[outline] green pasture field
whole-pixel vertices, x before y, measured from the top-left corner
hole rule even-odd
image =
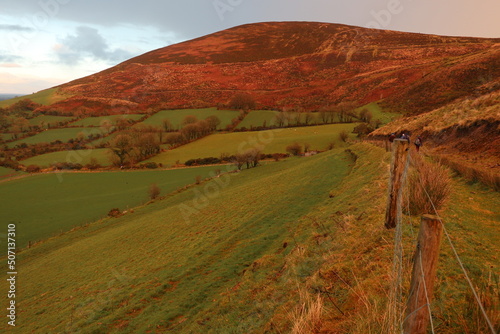
[[[239,111],[221,110],[217,110],[217,108],[206,108],[204,109],[188,109],[168,110],[164,110],[157,113],[153,115],[141,123],[140,124],[150,125],[162,127],[162,124],[165,119],[169,120],[175,129],[180,129],[182,126],[182,122],[185,117],[189,115],[196,116],[200,120],[206,119],[208,117],[214,115],[220,119],[221,123],[219,126],[219,129],[224,129],[227,125],[231,124],[231,120],[239,116]]]
[[[14,176],[22,175],[25,173],[21,171],[12,170],[14,169],[7,168],[0,166],[0,180],[3,178]]]
[[[220,157],[222,153],[232,155],[238,153],[240,149],[244,150],[256,146],[263,148],[262,152],[267,154],[278,153],[286,153],[286,147],[292,143],[297,142],[302,145],[306,143],[311,145],[310,150],[326,150],[328,145],[333,142],[337,146],[343,145],[339,138],[339,132],[346,131],[353,139],[355,135],[351,133],[356,124],[333,124],[327,125],[278,129],[255,132],[240,132],[220,134],[214,134],[191,143],[163,153],[149,160],[166,165],[174,165],[177,161],[183,163],[190,159],[212,157]]]
[[[76,139],[79,133],[83,133],[87,136],[94,134],[101,134],[104,132],[99,128],[86,128],[80,127],[74,128],[66,128],[47,130],[33,136],[22,139],[8,144],[7,146],[11,148],[23,143],[29,144],[48,143],[58,140],[65,142],[69,141],[71,139]]]
[[[253,127],[257,127],[264,126],[264,122],[267,126],[271,126],[275,125],[275,119],[279,112],[271,110],[257,110],[253,111],[250,111],[237,127],[238,130],[243,128],[250,129]]]
[[[156,202],[117,219],[108,219],[50,240],[18,255],[24,274],[19,276],[19,285],[24,289],[17,302],[26,306],[19,327],[26,332],[37,331],[70,332],[77,329],[87,332],[130,333],[144,333],[151,329],[161,332],[172,330],[181,333],[223,333],[233,328],[237,332],[249,332],[262,326],[273,315],[269,308],[277,307],[291,299],[278,290],[264,302],[265,291],[259,289],[254,291],[255,304],[247,294],[254,286],[253,279],[257,280],[259,285],[272,283],[266,272],[280,269],[286,256],[293,252],[295,240],[299,242],[312,230],[297,222],[298,219],[329,199],[328,192],[337,186],[348,173],[352,162],[347,154],[337,151],[306,159],[292,159],[245,171],[200,185],[162,201]],[[71,196],[79,204],[73,209],[77,215],[93,209],[79,192]],[[81,183],[67,189],[86,189],[88,185]],[[257,317],[253,315],[258,304],[263,313]],[[228,305],[228,294],[234,294],[233,304]],[[293,283],[282,287],[295,287]],[[310,270],[304,268],[303,275]]]
[[[51,88],[36,93],[15,98],[3,101],[0,101],[0,107],[7,107],[16,103],[21,100],[28,99],[32,100],[34,102],[44,105],[49,105],[65,99],[69,97],[69,96],[58,93],[58,88]]]
[[[108,153],[109,149],[89,149],[87,150],[63,151],[59,152],[55,152],[44,154],[20,161],[23,165],[27,166],[32,165],[36,165],[44,168],[50,167],[51,164],[59,162],[66,162],[84,165],[91,163],[91,159],[96,159],[97,163],[103,166],[107,166],[111,165]]]
[[[37,174],[20,179],[0,183],[0,221],[6,221],[18,222],[17,244],[19,248],[25,247],[29,241],[39,241],[81,225],[92,222],[106,216],[109,211],[114,208],[125,210],[135,207],[148,201],[148,190],[151,184],[157,183],[163,196],[186,185],[195,183],[195,176],[208,177],[210,172],[215,171],[216,167],[201,167],[172,170],[105,172],[86,173],[80,172]],[[5,250],[0,250],[1,254],[5,254]]]
[[[108,218],[53,238],[17,254],[17,261],[22,267],[17,283],[22,289],[15,302],[24,307],[16,329],[23,333],[38,332],[133,333],[160,332],[191,333],[291,333],[294,325],[308,319],[306,311],[318,303],[321,309],[321,324],[330,323],[348,333],[386,333],[385,319],[392,305],[388,297],[393,285],[394,231],[383,227],[385,212],[390,155],[380,148],[363,143],[350,146],[347,152],[340,148],[309,158],[294,158],[221,177],[142,207],[119,218]],[[480,186],[453,179],[451,199],[440,214],[470,276],[482,297],[490,302],[486,305],[488,314],[496,318],[499,240],[498,214],[495,210],[500,204],[498,193]],[[442,239],[433,306],[434,325],[446,334],[462,332],[464,326],[486,330],[477,309],[471,313],[474,298],[447,241]],[[403,294],[407,294],[420,217],[403,216]],[[74,184],[66,198],[78,197],[87,184]],[[2,280],[0,290],[8,291],[8,281]],[[90,209],[81,203],[77,213]],[[3,321],[0,328],[6,331],[10,327]],[[22,232],[22,223],[17,223],[17,229]],[[327,297],[317,291],[331,292]]]
[[[53,126],[57,125],[60,122],[66,123],[74,119],[73,117],[57,116],[45,115],[41,115],[36,117],[28,120],[31,125],[41,126],[44,125],[45,128],[48,128],[48,125]]]
[[[75,126],[90,127],[97,127],[102,125],[106,122],[110,122],[111,124],[115,125],[118,119],[123,118],[130,120],[136,121],[145,116],[144,114],[126,114],[122,115],[115,115],[95,117],[90,117],[79,120],[71,124]]]
[[[397,118],[401,117],[401,114],[392,112],[384,111],[381,107],[377,102],[373,102],[357,109],[355,110],[358,112],[364,109],[368,109],[372,114],[373,116],[373,120],[379,119],[382,123],[382,125],[384,125],[392,121]]]

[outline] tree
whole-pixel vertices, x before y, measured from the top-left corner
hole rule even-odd
[[[164,119],[162,122],[163,130],[164,128],[165,132],[171,132],[173,130],[173,126],[171,122],[167,119]]]
[[[110,143],[111,151],[117,159],[112,161],[115,165],[119,166],[123,166],[125,162],[129,157],[129,154],[133,148],[132,139],[129,135],[122,134],[115,137]]]
[[[116,120],[116,127],[121,131],[126,129],[129,125],[130,124],[128,119],[126,119],[123,115]]]
[[[305,112],[304,115],[304,124],[307,125],[313,121],[314,116],[312,112]]]
[[[305,143],[304,146],[304,151],[305,153],[309,152],[311,145],[309,143]]]
[[[157,198],[160,194],[161,193],[161,189],[159,187],[156,183],[153,183],[149,188],[148,193],[151,200],[153,200]]]
[[[182,122],[182,125],[187,126],[185,125],[194,124],[198,122],[198,121],[197,117],[192,115],[188,115],[186,116],[185,116]]]
[[[370,123],[373,117],[373,114],[367,109],[365,108],[360,111],[359,117],[363,122]]]
[[[182,143],[183,137],[181,133],[179,132],[168,133],[164,141],[166,145],[174,146]]]
[[[347,131],[344,130],[339,133],[339,137],[341,141],[346,142],[349,136],[347,132]]]
[[[256,105],[255,99],[249,94],[245,93],[236,93],[231,99],[229,104],[231,108],[236,109],[248,110],[255,109]]]
[[[220,119],[216,116],[214,115],[210,115],[212,116],[209,116],[205,119],[207,122],[209,126],[210,131],[212,132],[216,131],[218,127],[221,123]]]
[[[287,114],[284,112],[280,112],[276,115],[275,120],[275,122],[278,127],[284,127],[288,117],[287,118]]]
[[[295,156],[298,156],[302,154],[302,146],[298,143],[295,143],[291,144],[286,147],[286,151],[291,154]]]

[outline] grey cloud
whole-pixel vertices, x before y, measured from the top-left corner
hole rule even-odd
[[[122,49],[110,49],[110,48],[107,42],[99,33],[98,29],[82,26],[76,29],[76,34],[67,36],[61,40],[61,47],[57,50],[57,54],[61,62],[68,64],[76,64],[85,57],[90,56],[96,59],[103,60],[113,63],[119,62],[130,58],[134,55],[127,51]]]
[[[31,32],[35,29],[32,28],[19,25],[0,24],[0,30],[14,31],[23,32]]]
[[[1,50],[0,52],[0,62],[13,62],[18,61],[22,59],[22,57],[16,55],[6,54],[2,54]]]

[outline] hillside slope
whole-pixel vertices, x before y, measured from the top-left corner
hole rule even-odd
[[[104,71],[57,87],[59,96],[72,96],[49,106],[40,107],[40,113],[52,110],[88,113],[124,113],[147,109],[201,107],[227,103],[236,92],[246,92],[253,95],[261,108],[302,107],[313,110],[344,101],[354,101],[361,105],[386,98],[386,106],[401,112],[419,112],[429,110],[463,96],[490,89],[497,89],[500,75],[500,39],[460,38],[374,30],[343,25],[308,22],[270,22],[240,26],[196,39],[149,52]]]
[[[19,330],[23,332],[70,332],[78,328],[84,332],[137,333],[161,333],[167,331],[182,333],[284,333],[304,323],[317,332],[353,333],[384,332],[393,253],[393,232],[384,229],[383,221],[389,155],[369,144],[358,144],[349,151],[332,151],[310,158],[298,159],[267,165],[207,183],[136,210],[133,214],[103,221],[49,240],[18,255],[23,270],[18,279],[23,292],[19,297]],[[455,181],[453,198],[442,215],[474,282],[481,283],[498,270],[498,214],[491,210],[500,204],[498,196],[494,193]],[[435,324],[440,333],[455,333],[466,325],[477,329],[477,315],[471,315],[468,288],[447,246],[443,244],[439,268],[436,301],[433,305]],[[405,261],[410,262],[414,240],[412,236],[415,220],[405,218]],[[497,305],[493,298],[488,311],[493,313]],[[315,316],[310,312],[318,302],[320,307]],[[6,289],[5,280],[0,287]]]

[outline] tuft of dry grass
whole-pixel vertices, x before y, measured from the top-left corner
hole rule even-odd
[[[322,317],[324,306],[322,297],[318,294],[314,295],[299,287],[299,295],[300,301],[296,308],[289,313],[289,317],[292,324],[291,334],[307,334],[319,332],[322,326]]]
[[[409,198],[409,202],[410,212],[415,215],[432,213],[442,208],[448,199],[451,191],[451,182],[448,170],[438,163],[434,163],[426,161],[419,155],[412,155],[412,167],[408,176]]]

